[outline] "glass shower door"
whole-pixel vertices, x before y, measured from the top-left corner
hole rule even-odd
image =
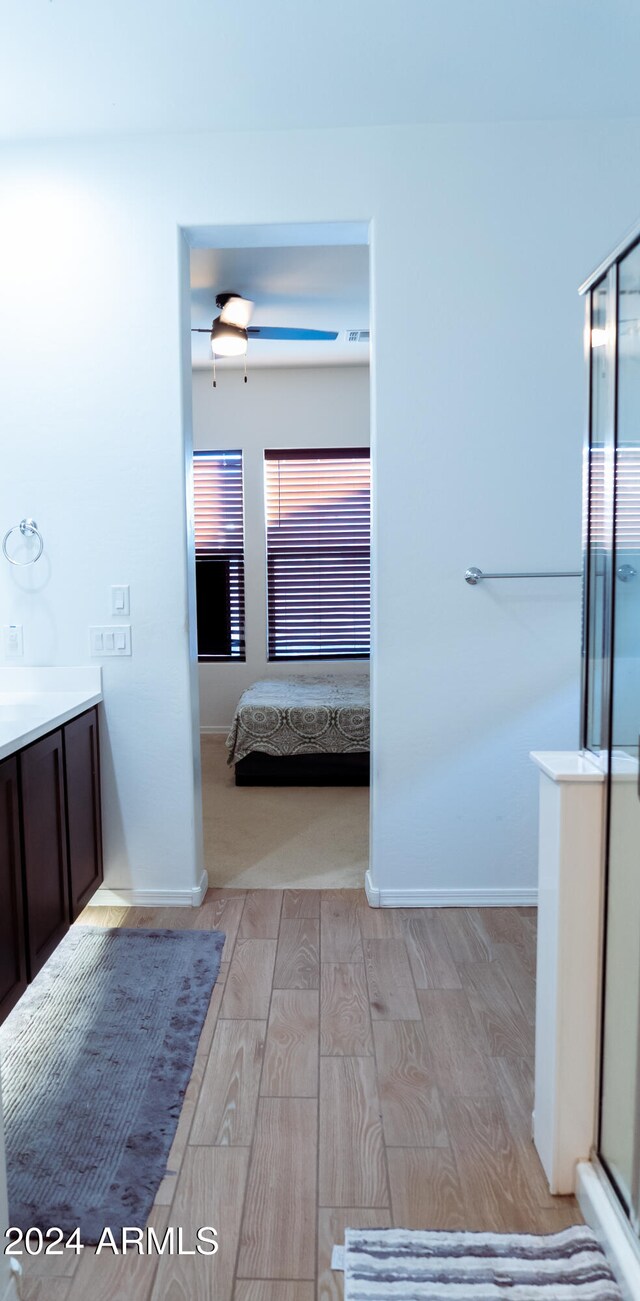
[[[640,718],[640,244],[618,263],[617,306],[617,391],[615,397],[615,464],[613,520],[611,675],[606,897],[606,906],[600,1154],[637,1229],[640,1220],[640,1040],[640,788],[638,777]]]
[[[588,622],[586,630],[586,647],[585,737],[587,747],[598,755],[606,750],[608,743],[608,681],[610,634],[610,604],[612,564],[613,472],[615,363],[615,277],[609,272],[593,289],[590,296],[590,423],[588,453],[588,508],[584,516],[588,524],[587,548]]]

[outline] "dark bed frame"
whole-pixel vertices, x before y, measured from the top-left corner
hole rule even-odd
[[[235,785],[243,786],[369,786],[370,752],[323,754],[300,754],[282,757],[255,751],[235,763]]]

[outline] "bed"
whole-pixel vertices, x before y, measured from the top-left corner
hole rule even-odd
[[[369,785],[370,712],[368,672],[347,675],[308,675],[257,681],[244,692],[238,704],[227,741],[228,763],[235,766],[235,785]]]

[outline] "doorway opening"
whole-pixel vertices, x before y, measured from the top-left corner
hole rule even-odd
[[[190,398],[192,442],[187,470],[188,561],[192,582],[191,643],[194,660],[194,718],[200,740],[204,862],[210,885],[227,888],[363,888],[369,859],[370,664],[370,539],[369,262],[368,229],[364,223],[325,223],[317,226],[221,227],[189,231]]]

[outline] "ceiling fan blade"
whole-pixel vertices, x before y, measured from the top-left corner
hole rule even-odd
[[[248,337],[269,340],[317,341],[326,340],[335,340],[338,336],[338,332],[296,328],[248,326]]]

